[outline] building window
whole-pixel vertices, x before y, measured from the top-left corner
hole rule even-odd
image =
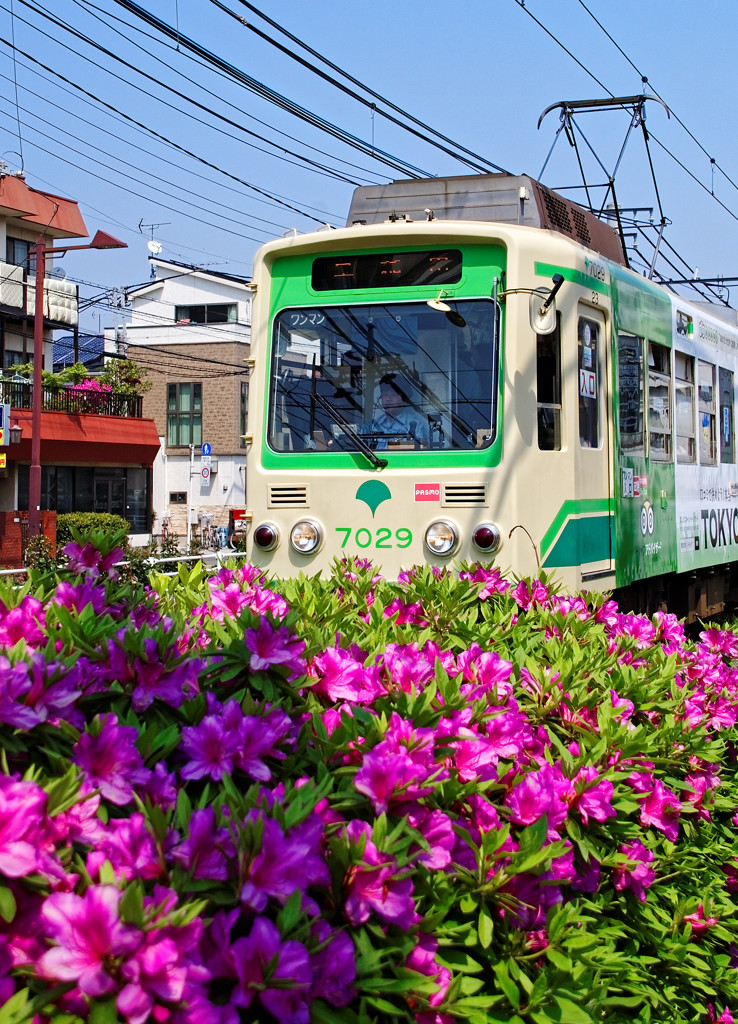
[[[179,305],[175,307],[175,319],[177,323],[212,324],[235,323],[237,319],[237,304],[213,304]]]
[[[240,434],[242,435],[240,439],[240,447],[246,447],[246,442],[243,436],[246,432],[247,425],[248,405],[248,383],[242,380],[240,388]]]
[[[6,240],[6,263],[17,266],[25,266],[28,271],[31,275],[35,275],[35,254],[33,253],[34,243],[8,236]]]
[[[643,339],[627,334],[620,334],[618,340],[619,420],[620,443],[623,450],[633,454],[643,454],[644,442],[644,396],[643,373]]]
[[[668,462],[672,461],[672,429],[670,379],[671,369],[669,349],[652,341],[649,345],[648,366],[649,428],[649,455],[652,460]]]
[[[200,445],[202,441],[202,383],[178,383],[168,385],[167,423],[167,445],[171,447],[187,446],[191,444]]]
[[[694,384],[694,358],[675,350],[675,398],[676,404],[675,411],[676,429],[677,461],[681,463],[694,463],[696,459],[694,398],[695,393]]]
[[[179,491],[177,492],[170,492],[169,497],[169,504],[187,504],[187,492]]]
[[[561,428],[561,414],[562,410],[561,387],[560,318],[557,313],[556,328],[551,334],[537,335],[537,400],[538,446],[541,450],[561,450],[562,445]]]
[[[735,456],[733,426],[733,373],[720,367],[719,372],[720,400],[720,435],[721,463],[735,463]]]

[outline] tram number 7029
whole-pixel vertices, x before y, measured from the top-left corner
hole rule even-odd
[[[379,549],[396,548],[408,548],[413,541],[412,532],[407,528],[398,528],[394,532],[387,528],[379,528],[374,535],[368,528],[360,528],[354,531],[349,527],[336,528],[336,532],[344,535],[340,548],[345,548],[349,542],[353,531],[353,541],[360,548],[365,549],[371,547]]]

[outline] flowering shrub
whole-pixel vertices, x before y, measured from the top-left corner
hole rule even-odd
[[[139,590],[115,579],[113,550],[73,544],[58,574],[35,572],[25,589],[0,591],[0,1024],[28,1021],[205,1024],[407,1021],[428,1024],[732,1021],[738,1006],[738,881],[736,752],[738,748],[738,635],[708,628],[690,642],[672,615],[629,616],[603,597],[560,595],[549,579],[508,580],[495,568],[468,565],[456,573],[421,568],[389,584],[364,562],[338,563],[331,580],[270,581],[255,567],[233,565],[208,578],[201,564]]]

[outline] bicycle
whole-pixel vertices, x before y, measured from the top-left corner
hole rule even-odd
[[[162,543],[169,539],[169,531],[170,517],[167,515],[163,515],[161,518],[161,533]]]
[[[203,517],[201,523],[201,545],[203,549],[214,549],[218,547],[217,534],[211,517]]]

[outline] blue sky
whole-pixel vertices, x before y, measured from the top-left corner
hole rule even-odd
[[[23,166],[29,184],[78,199],[91,234],[99,227],[129,243],[128,251],[69,254],[63,265],[84,296],[148,279],[147,243],[154,235],[165,257],[248,276],[257,245],[294,227],[303,232],[322,220],[339,226],[345,219],[354,182],[363,183],[407,176],[298,119],[223,76],[129,12],[116,0],[0,1],[0,156],[13,171]],[[676,253],[705,276],[738,275],[738,155],[730,118],[735,106],[738,5],[708,0],[698,8],[659,0],[588,0],[462,0],[454,5],[434,0],[349,4],[332,0],[262,0],[253,6],[355,78],[430,127],[502,168],[539,177],[559,124],[555,111],[536,128],[543,109],[559,101],[639,94],[643,74],[672,110],[671,118],[656,102],[646,105],[658,191],[655,195],[640,129],[632,133],[615,181],[621,206],[650,208],[669,219],[665,237]],[[436,175],[469,173],[471,169],[323,81],[261,38],[255,28],[309,60],[307,54],[237,0],[139,0],[140,6],[231,65],[332,124],[418,170]],[[614,168],[629,122],[624,112],[583,115],[577,121],[608,171]],[[541,180],[554,189],[582,183],[574,152],[561,135]],[[85,326],[112,326],[116,317],[103,303],[86,314]],[[603,175],[581,138],[588,180],[602,182]],[[306,166],[304,156],[329,170]]]

